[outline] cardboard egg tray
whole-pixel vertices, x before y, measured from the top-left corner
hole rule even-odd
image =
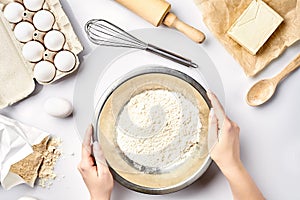
[[[10,23],[5,17],[3,12],[5,8],[5,6],[12,2],[17,2],[23,5],[22,0],[0,0],[0,36],[1,40],[0,45],[0,109],[12,104],[26,97],[34,91],[35,85],[34,68],[37,62],[31,62],[25,59],[22,53],[22,47],[26,44],[17,40],[13,31],[17,23]],[[63,10],[59,0],[45,0],[42,9],[50,11],[53,15],[55,19],[54,25],[51,30],[57,30],[64,34],[65,42],[61,50],[57,51],[51,51],[45,47],[43,39],[47,32],[40,31],[36,29],[31,41],[37,41],[44,45],[45,49],[42,60],[48,61],[53,63],[55,57],[58,52],[64,50],[70,51],[74,55],[76,60],[75,65],[70,71],[60,71],[56,67],[55,76],[51,81],[43,82],[36,80],[39,84],[45,85],[50,84],[63,77],[74,72],[78,68],[79,64],[78,54],[83,50],[82,46],[76,35],[68,18]],[[32,18],[36,12],[31,11],[25,8],[25,10],[21,20],[32,23]]]

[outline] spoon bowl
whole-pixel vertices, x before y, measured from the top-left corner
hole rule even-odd
[[[257,106],[262,104],[269,100],[273,95],[276,89],[276,84],[272,81],[269,79],[264,79],[266,80],[262,80],[253,85],[248,92],[247,97],[246,99],[248,104],[252,106]]]
[[[268,101],[273,95],[275,91],[277,86],[280,82],[282,80],[295,70],[300,67],[300,53],[299,55],[295,57],[293,61],[286,66],[281,72],[274,77],[269,79],[265,79],[258,82],[251,87],[247,94],[246,100],[249,105],[252,106],[258,106]]]

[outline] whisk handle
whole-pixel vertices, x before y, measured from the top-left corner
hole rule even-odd
[[[153,53],[157,55],[173,61],[186,66],[189,67],[197,68],[198,66],[197,64],[193,62],[189,59],[183,57],[179,55],[164,49],[158,47],[151,44],[148,44],[145,50],[149,52]]]

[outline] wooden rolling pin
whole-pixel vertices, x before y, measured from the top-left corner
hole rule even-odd
[[[187,24],[178,19],[175,14],[171,13],[170,14],[171,5],[167,2],[164,0],[116,0],[116,1],[135,13],[149,22],[155,26],[158,26],[162,24],[162,23],[169,27],[171,27],[175,28],[186,35],[187,36],[194,41],[198,43],[202,43],[205,39],[205,35],[202,32]]]

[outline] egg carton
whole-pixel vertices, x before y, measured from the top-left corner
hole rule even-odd
[[[63,10],[59,0],[0,0],[0,35],[1,39],[0,46],[0,108],[3,108],[16,102],[26,97],[33,92],[35,85],[35,80],[40,84],[45,85],[50,84],[63,77],[74,72],[78,68],[79,64],[78,54],[83,50],[82,46],[76,35],[68,18]]]

